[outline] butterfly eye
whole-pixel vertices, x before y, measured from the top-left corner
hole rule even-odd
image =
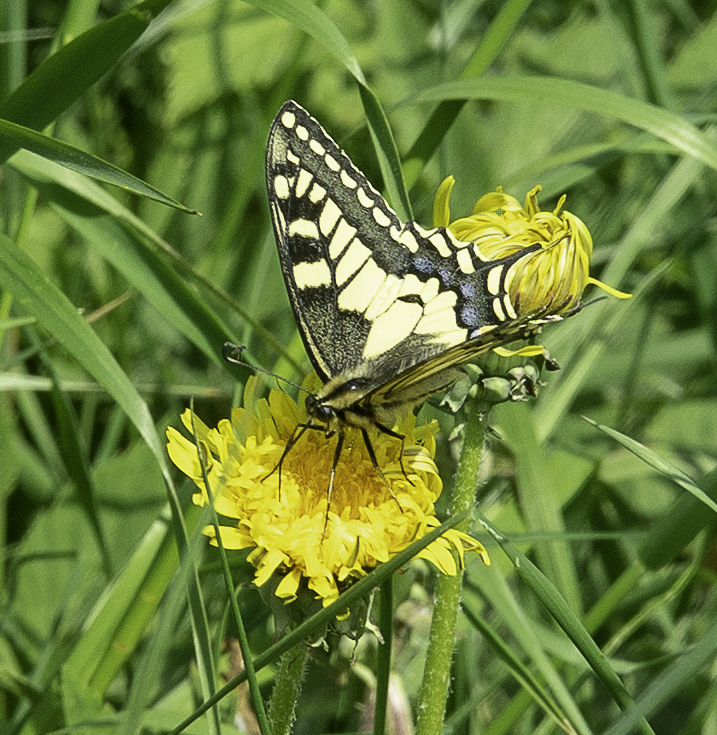
[[[320,421],[328,424],[335,415],[335,411],[331,406],[324,404],[317,404],[312,407],[311,413],[314,417]]]

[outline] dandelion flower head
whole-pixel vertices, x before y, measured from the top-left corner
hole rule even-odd
[[[403,462],[407,477],[401,467],[401,441],[376,431],[370,438],[385,481],[374,468],[359,431],[348,430],[337,470],[329,507],[327,489],[336,440],[327,440],[323,431],[307,430],[283,460],[280,473],[277,465],[297,426],[308,420],[303,406],[279,390],[271,391],[268,399],[253,400],[256,383],[254,377],[248,381],[243,408],[234,409],[231,420],[221,420],[215,430],[208,427],[194,415],[193,422],[203,452],[214,508],[228,521],[219,528],[225,549],[252,549],[247,559],[256,567],[255,583],[260,586],[277,574],[280,578],[275,594],[287,602],[293,601],[304,583],[326,606],[335,600],[343,588],[439,525],[433,506],[443,487],[433,460],[435,441],[429,426],[415,427],[415,417],[409,415],[396,429],[405,436]],[[484,547],[466,534],[451,529],[419,553],[445,574],[456,574],[466,549],[475,551],[489,564]],[[195,443],[171,427],[167,430],[169,458],[200,488],[192,500],[200,506],[209,502]],[[181,417],[186,429],[192,433],[192,413],[188,409]],[[204,531],[214,537],[213,526]]]
[[[589,276],[589,269],[593,248],[593,241],[587,226],[575,215],[563,209],[566,196],[562,196],[552,211],[541,211],[538,201],[539,185],[529,191],[523,204],[500,189],[484,195],[476,202],[471,215],[451,222],[449,201],[454,182],[453,177],[447,177],[439,187],[434,203],[434,225],[447,227],[459,241],[471,244],[478,256],[485,260],[497,260],[526,249],[526,254],[511,265],[505,279],[508,292],[518,318],[531,317],[558,316],[579,308],[585,286],[592,284],[619,298],[629,298],[629,294],[622,293]]]

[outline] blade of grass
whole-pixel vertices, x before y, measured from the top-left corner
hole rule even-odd
[[[482,38],[473,55],[460,75],[463,80],[481,76],[496,58],[514,31],[532,0],[508,0],[501,5],[497,15]],[[404,163],[404,174],[409,187],[414,184],[420,172],[432,156],[448,130],[465,104],[465,99],[441,101],[430,116],[418,137],[409,150]]]
[[[624,712],[615,724],[605,731],[604,735],[629,735],[649,715],[657,712],[670,701],[674,701],[675,694],[690,684],[694,686],[695,678],[703,667],[713,661],[717,650],[717,625],[712,624],[701,638],[673,663],[650,682],[632,706]]]
[[[187,590],[195,635],[196,652],[204,691],[208,697],[213,688],[212,682],[204,680],[202,672],[210,670],[211,652],[210,637],[196,568],[192,564],[188,536],[178,497],[169,470],[163,447],[160,443],[149,410],[127,376],[121,369],[110,352],[64,294],[57,289],[42,272],[35,263],[6,236],[0,234],[0,281],[14,297],[17,304],[35,316],[40,324],[56,338],[90,374],[98,380],[131,420],[148,446],[158,464],[168,490],[171,505],[174,534],[186,570]]]
[[[367,122],[376,151],[388,197],[399,217],[405,221],[412,219],[410,202],[404,181],[396,145],[385,115],[379,101],[370,89],[348,42],[338,28],[322,9],[309,0],[286,0],[280,4],[267,0],[247,0],[253,5],[285,19],[312,37],[336,56],[358,83],[359,92],[366,114]]]
[[[194,406],[192,401],[191,410],[191,429],[204,484],[207,494],[210,513],[224,579],[225,588],[227,593],[235,628],[235,634],[239,642],[253,706],[254,712],[262,735],[270,735],[271,731],[264,706],[255,672],[245,627],[235,592],[230,569],[220,529],[219,517],[217,513],[209,479],[207,473],[206,463],[195,422]]]
[[[640,560],[650,569],[659,569],[673,562],[694,539],[696,535],[706,527],[714,524],[714,516],[706,513],[702,500],[691,494],[683,494],[674,504],[668,512],[664,513],[641,544],[638,550]],[[700,490],[712,499],[717,501],[717,468],[699,480]]]
[[[673,145],[676,149],[717,171],[717,146],[713,140],[681,116],[657,106],[607,90],[570,80],[536,76],[532,77],[500,77],[448,82],[423,91],[406,101],[412,104],[457,99],[462,99],[524,102],[531,100],[540,104],[578,109],[601,116],[614,118],[649,132]]]
[[[8,121],[0,119],[0,150],[5,146],[23,148],[74,171],[123,189],[133,194],[147,198],[190,214],[198,213],[137,178],[110,163],[61,141],[42,134],[31,129]]]
[[[584,420],[615,440],[646,463],[685,489],[710,508],[713,512],[717,514],[717,504],[693,482],[691,478],[676,466],[652,450],[628,436],[595,421],[583,415]]]
[[[169,518],[165,515],[153,523],[114,582],[106,589],[91,613],[81,637],[63,666],[63,676],[71,678],[76,689],[89,688],[98,702],[123,663],[135,648],[160,603],[165,588],[177,566],[177,548],[169,529]]]
[[[514,566],[517,572],[530,588],[581,653],[621,709],[625,709],[633,704],[633,699],[619,678],[612,669],[607,659],[558,590],[518,548],[487,519],[480,512],[476,511],[477,519],[503,550]]]
[[[462,611],[473,626],[485,639],[487,643],[521,686],[558,726],[564,729],[568,718],[528,666],[526,666],[503,640],[496,630],[484,620],[480,614],[473,609],[473,605],[465,599],[462,602]],[[588,730],[579,730],[579,732],[588,732]]]
[[[663,107],[675,109],[677,105],[669,86],[660,48],[660,32],[652,21],[648,7],[643,0],[629,0],[625,5],[631,26],[631,34],[640,62],[642,73],[647,88],[650,101]]]
[[[513,403],[495,407],[499,427],[503,432],[517,464],[517,479],[520,505],[530,531],[552,532],[558,535],[565,532],[562,510],[552,484],[552,477],[539,441],[532,409],[525,403]],[[573,610],[581,611],[582,599],[570,543],[538,544],[535,549],[541,568],[559,589]]]
[[[135,235],[112,217],[84,202],[76,201],[69,195],[54,205],[54,209],[95,249],[117,269],[157,310],[159,314],[196,345],[214,364],[221,364],[221,345],[228,340],[234,340],[235,336],[216,314],[209,309],[176,271]]]
[[[0,280],[14,296],[20,306],[35,316],[40,324],[66,347],[82,366],[101,383],[112,397],[124,410],[152,451],[165,477],[169,479],[167,463],[147,407],[124,372],[120,368],[113,356],[63,293],[56,288],[29,257],[17,248],[9,238],[0,234]]]
[[[62,47],[43,62],[24,81],[0,106],[0,117],[39,131],[52,122],[75,102],[117,62],[148,27],[151,20],[169,4],[172,0],[148,0],[90,29]],[[0,163],[4,161],[17,150],[17,145],[6,142],[0,145]]]
[[[404,221],[413,220],[412,208],[404,180],[397,147],[385,113],[382,108],[378,99],[370,89],[360,82],[358,86],[360,96],[366,113],[367,122],[381,170],[387,196],[399,217]]]
[[[381,585],[379,603],[379,628],[382,640],[379,641],[376,668],[376,692],[373,731],[374,735],[384,735],[387,719],[393,642],[394,609],[393,598],[393,577],[388,577]]]
[[[30,341],[36,346],[44,369],[50,376],[52,383],[51,395],[54,410],[53,417],[53,432],[57,437],[61,450],[61,457],[68,474],[73,480],[79,502],[82,507],[96,538],[97,544],[103,563],[103,568],[108,580],[113,576],[113,567],[105,534],[103,529],[96,491],[85,446],[80,435],[77,419],[67,394],[61,389],[59,379],[52,362],[46,354],[33,330],[27,329],[27,333]]]
[[[264,342],[270,345],[298,371],[302,369],[272,332],[256,321],[244,307],[218,288],[146,224],[93,181],[28,152],[21,151],[13,157],[11,164],[32,182],[48,200],[60,202],[64,208],[81,216],[87,205],[78,200],[83,199],[100,208],[138,233],[140,237],[129,235],[129,244],[134,248],[138,248],[139,258],[135,255],[128,259],[122,258],[117,264],[118,269],[131,271],[142,261],[153,263],[159,259],[158,249],[164,251],[172,260],[172,272],[177,270],[189,277],[216,296],[251,326]],[[235,341],[236,337],[215,313],[207,309],[193,291],[188,291],[187,285],[180,281],[178,274],[168,274],[165,267],[157,269],[166,274],[170,282],[175,280],[178,291],[175,297],[180,311],[187,311],[189,332],[181,329],[193,342],[198,329],[205,329],[205,335],[198,336],[201,344],[220,345],[227,339]],[[78,196],[74,198],[58,190],[58,185]],[[93,239],[93,244],[102,244],[100,240]],[[134,283],[135,276],[126,275]],[[144,249],[150,250],[147,254],[140,253]],[[167,280],[162,276],[159,281]]]

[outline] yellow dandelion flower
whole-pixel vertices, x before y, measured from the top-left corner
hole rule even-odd
[[[456,238],[463,242],[471,242],[483,259],[497,260],[524,249],[539,246],[511,265],[506,276],[506,285],[518,318],[533,316],[559,316],[580,306],[583,291],[588,284],[592,284],[619,298],[630,298],[629,294],[622,293],[589,276],[589,268],[593,245],[589,230],[579,218],[567,211],[561,211],[566,197],[561,197],[553,212],[540,210],[537,197],[542,187],[536,186],[527,195],[523,205],[500,189],[482,196],[477,202],[470,216],[450,222],[449,198],[455,180],[449,176],[439,187],[434,204],[434,225],[447,227]]]
[[[276,575],[280,578],[275,594],[286,602],[293,601],[304,583],[326,606],[335,600],[350,581],[363,576],[439,525],[433,506],[443,487],[433,460],[435,442],[431,427],[415,427],[415,416],[408,416],[397,429],[406,437],[402,458],[407,477],[401,468],[401,442],[378,431],[370,437],[384,480],[378,474],[369,457],[360,432],[348,429],[328,508],[327,484],[333,462],[334,446],[321,431],[307,431],[285,457],[280,470],[276,467],[296,427],[308,420],[302,401],[299,405],[278,389],[251,405],[250,396],[254,395],[254,379],[249,380],[245,393],[246,407],[234,409],[231,420],[221,420],[216,429],[210,429],[194,415],[194,424],[203,454],[215,510],[229,522],[220,526],[221,541],[226,549],[252,549],[247,560],[256,567],[255,583],[260,586]],[[475,551],[489,564],[485,547],[466,534],[451,529],[418,554],[434,563],[442,573],[453,575],[458,572],[454,552],[462,566],[464,551]],[[170,426],[167,431],[169,456],[176,466],[193,480],[200,490],[192,498],[200,506],[209,502],[194,442]],[[192,432],[192,413],[188,410],[181,416],[186,430]],[[209,526],[204,532],[213,538],[215,530]]]

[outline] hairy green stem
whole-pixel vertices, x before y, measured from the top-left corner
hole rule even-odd
[[[438,580],[435,605],[432,620],[426,661],[418,709],[416,735],[434,735],[443,731],[447,696],[448,692],[457,618],[462,586],[462,570],[454,576],[441,575]],[[462,451],[456,476],[451,508],[453,514],[472,508],[473,504],[485,433],[482,415],[474,411],[468,418]],[[469,522],[468,517],[458,528],[466,532]]]
[[[308,646],[299,645],[287,651],[282,655],[279,669],[276,676],[274,689],[272,693],[269,712],[269,717],[272,735],[290,735],[294,721],[297,701],[303,684],[306,665],[310,650]]]
[[[376,702],[374,712],[374,726],[373,731],[374,735],[381,735],[385,732],[388,707],[393,639],[393,576],[386,579],[381,585],[380,592],[379,626],[383,640],[379,645],[376,676]]]

